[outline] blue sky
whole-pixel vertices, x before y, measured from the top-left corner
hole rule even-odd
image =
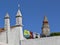
[[[23,21],[24,27],[22,28],[26,29],[30,30],[29,31],[41,33],[42,22],[45,15],[46,16],[47,16],[49,23],[51,32],[60,32],[60,0],[0,0],[0,28],[4,27],[4,17],[7,11],[9,13],[11,20],[11,26],[15,25],[15,18],[18,8],[18,2],[20,4],[20,8],[22,13],[23,19]]]

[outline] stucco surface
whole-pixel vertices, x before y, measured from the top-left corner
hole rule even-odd
[[[56,36],[54,37],[48,37],[37,39],[33,39],[25,40],[21,41],[21,45],[60,45],[60,36]]]

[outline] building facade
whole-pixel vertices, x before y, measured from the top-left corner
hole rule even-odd
[[[6,13],[6,15],[4,19],[5,19],[5,23],[4,28],[0,28],[0,42],[7,43],[9,45],[22,45],[20,44],[24,45],[25,41],[27,44],[32,42],[30,42],[30,41],[34,41],[32,43],[34,43],[31,45],[37,45],[38,42],[38,45],[40,45],[40,43],[41,42],[37,41],[40,40],[40,35],[36,33],[33,33],[33,35],[34,39],[29,39],[29,41],[25,38],[23,34],[23,28],[22,19],[22,15],[20,11],[20,9],[18,9],[16,16],[16,22],[15,26],[10,26],[10,17],[8,13]],[[44,35],[45,36],[49,36],[50,35],[50,31],[48,21],[46,15],[44,18],[42,29],[42,37]],[[37,38],[39,39],[37,40],[35,40]],[[32,33],[31,32],[31,34],[32,34]],[[27,41],[29,42],[26,42]]]
[[[6,13],[6,15],[4,19],[5,19],[5,23],[4,28],[0,28],[0,42],[2,42],[6,43],[10,45],[20,45],[20,40],[24,40],[25,39],[23,35],[23,28],[22,19],[22,15],[20,11],[20,9],[18,9],[16,16],[16,25],[14,26],[10,26],[10,17],[8,13]]]

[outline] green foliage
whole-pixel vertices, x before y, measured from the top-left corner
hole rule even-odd
[[[50,36],[60,36],[60,32],[53,32],[55,33],[51,33]]]

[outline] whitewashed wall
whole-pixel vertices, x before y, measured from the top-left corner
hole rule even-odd
[[[2,32],[0,32],[0,42],[2,42],[6,43],[6,31]]]
[[[21,41],[21,45],[60,45],[60,36],[56,36],[54,37],[49,37],[37,39],[33,39],[25,40]]]
[[[0,45],[9,45],[6,43],[0,42]]]
[[[20,43],[20,39],[23,39],[22,31],[22,27],[15,27],[11,28],[11,30],[9,31],[9,35],[6,31],[0,33],[0,42],[7,43],[10,45],[20,45],[19,41]],[[8,38],[8,36],[9,36],[9,37]]]
[[[10,36],[9,45],[19,45],[19,40],[20,40],[19,36],[20,32],[19,34],[20,30],[19,29],[21,28],[17,27],[14,27],[16,28],[12,28],[10,34]]]
[[[20,27],[14,27],[16,28],[11,28],[10,32],[11,33],[7,34],[6,31],[2,32],[0,32],[0,42],[7,43],[7,41],[8,41],[8,44],[11,45],[19,45],[19,42],[20,38],[19,40],[20,34],[19,36],[20,32],[19,34],[20,30],[19,31]],[[10,36],[8,38],[10,39],[7,40],[7,35],[8,35]]]

